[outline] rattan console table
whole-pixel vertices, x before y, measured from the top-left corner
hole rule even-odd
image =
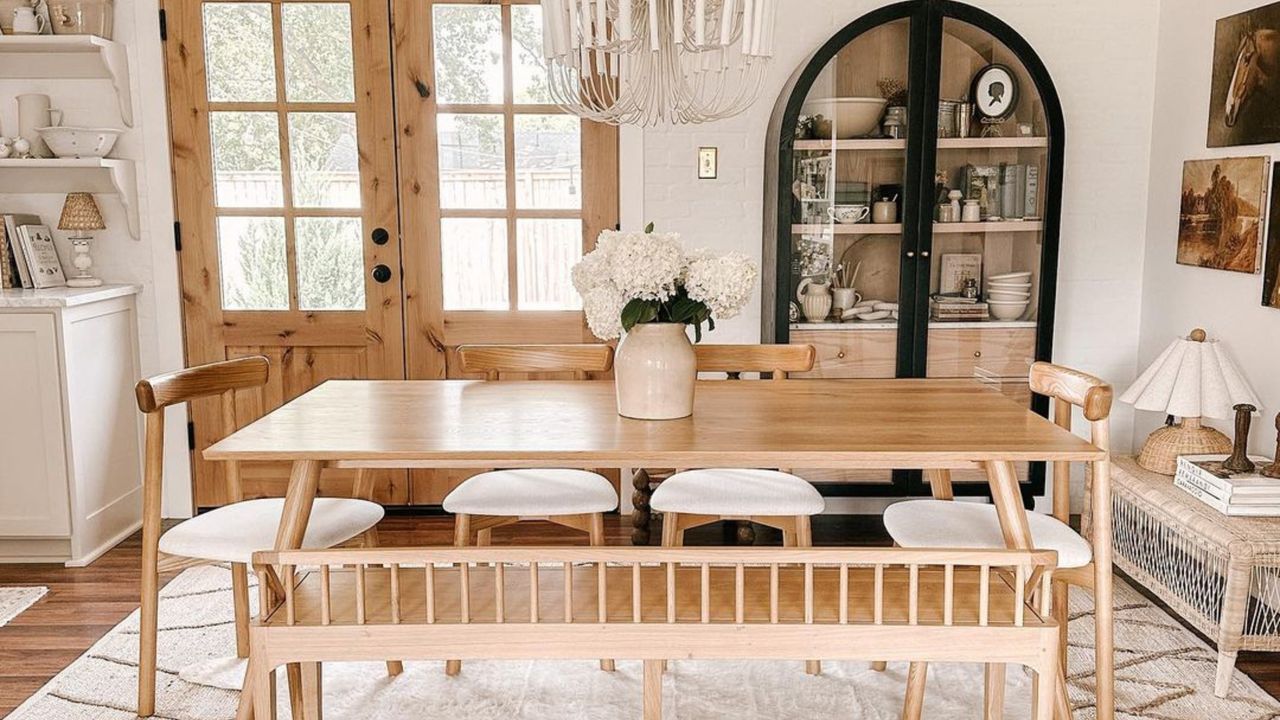
[[[1114,564],[1158,597],[1193,626],[1217,641],[1219,656],[1214,694],[1225,698],[1239,650],[1280,651],[1280,518],[1227,517],[1173,486],[1172,478],[1141,469],[1131,457],[1116,457],[1112,466]]]

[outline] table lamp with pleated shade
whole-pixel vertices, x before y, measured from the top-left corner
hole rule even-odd
[[[72,192],[66,196],[58,228],[74,232],[70,238],[73,254],[73,264],[78,272],[66,280],[67,286],[80,288],[100,286],[103,281],[90,273],[93,263],[90,251],[90,246],[92,239],[91,231],[102,230],[106,227],[98,207],[91,194],[86,192]]]
[[[1119,399],[1141,410],[1164,412],[1170,417],[1170,422],[1150,434],[1137,459],[1138,464],[1149,470],[1167,475],[1175,475],[1178,455],[1211,454],[1229,454],[1233,444],[1225,434],[1202,424],[1201,418],[1227,419],[1233,416],[1235,405],[1245,403],[1260,407],[1260,401],[1224,347],[1218,341],[1208,341],[1204,330],[1196,329],[1188,337],[1175,340],[1139,377]],[[1171,422],[1175,416],[1180,422]]]

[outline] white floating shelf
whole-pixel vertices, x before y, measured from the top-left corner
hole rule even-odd
[[[792,225],[792,234],[820,234],[829,232],[839,235],[900,235],[902,231],[902,225],[898,223],[888,224],[865,223],[842,224]]]
[[[982,222],[970,223],[934,223],[932,227],[935,234],[984,233],[992,233],[1003,232],[1007,233],[1022,232],[1040,232],[1043,228],[1043,222],[1038,220],[1020,221]]]
[[[117,195],[125,210],[131,236],[136,240],[140,239],[140,227],[135,163],[131,160],[92,158],[56,158],[52,159],[0,159],[0,193],[52,193],[85,192]]]
[[[127,50],[122,44],[96,36],[86,35],[55,35],[11,36],[0,36],[0,79],[110,79],[116,93],[121,119],[127,127],[133,127],[133,116]]]

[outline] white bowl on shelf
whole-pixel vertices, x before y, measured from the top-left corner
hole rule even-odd
[[[988,281],[1001,282],[1028,282],[1032,275],[1032,271],[1019,271],[988,276]]]
[[[868,97],[842,97],[816,100],[806,104],[804,110],[805,114],[814,115],[821,114],[832,120],[835,139],[850,139],[863,137],[874,134],[878,130],[887,102],[884,98]]]
[[[1007,302],[1017,302],[1028,303],[1030,300],[1030,293],[1004,291],[988,289],[988,301]]]
[[[1030,293],[1032,283],[1016,283],[994,282],[988,282],[987,287],[988,291],[1015,292]]]
[[[1004,321],[1012,321],[1020,319],[1025,312],[1029,303],[1024,301],[1003,301],[989,300],[987,301],[991,316],[997,320]]]
[[[123,131],[111,128],[94,128],[63,126],[36,128],[41,137],[54,155],[59,158],[103,158],[109,154],[118,138]]]

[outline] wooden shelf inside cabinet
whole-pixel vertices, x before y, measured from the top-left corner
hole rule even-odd
[[[827,332],[852,332],[882,330],[897,330],[898,321],[874,322],[847,321],[842,323],[832,322],[817,323],[797,322],[789,324],[791,330]],[[1034,329],[1038,326],[1036,320],[1002,321],[997,320],[975,321],[931,321],[929,323],[929,329],[967,329],[990,330]]]
[[[140,228],[135,164],[132,160],[97,158],[54,158],[50,159],[0,159],[0,193],[24,194],[63,193],[78,191],[117,195],[125,209],[131,235],[135,240],[140,239]]]
[[[1043,222],[1038,220],[1030,220],[1026,221],[975,222],[965,223],[934,223],[932,227],[935,234],[984,233],[1002,233],[1039,232],[1043,229]]]
[[[133,117],[128,58],[125,45],[93,35],[37,35],[33,36],[0,36],[0,79],[110,79],[116,94],[122,123],[128,127],[133,127]]]
[[[887,224],[865,223],[858,223],[854,224],[832,224],[792,225],[792,233],[797,235],[802,234],[810,235],[830,232],[836,235],[897,235],[902,233],[902,225],[898,223]]]
[[[794,144],[794,149],[799,150],[818,151],[843,150],[857,150],[906,151],[906,139],[882,138],[856,138],[854,139],[818,139],[796,140]]]
[[[937,142],[938,150],[951,149],[987,149],[1010,148],[1048,148],[1048,137],[979,137],[977,138],[940,138]]]

